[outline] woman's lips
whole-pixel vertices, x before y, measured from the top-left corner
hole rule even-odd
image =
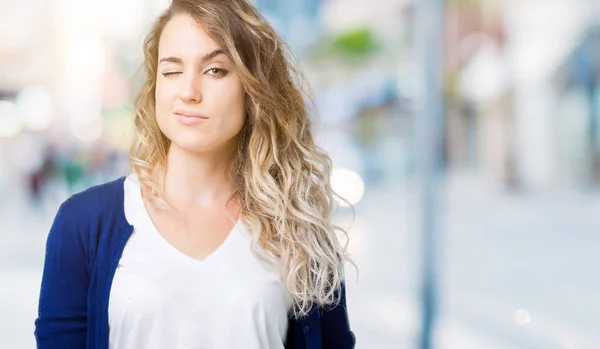
[[[206,122],[209,118],[204,116],[203,115],[185,111],[176,111],[174,114],[176,118],[181,124],[188,125],[194,125]]]

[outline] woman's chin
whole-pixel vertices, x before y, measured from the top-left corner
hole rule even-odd
[[[218,148],[213,144],[208,144],[205,142],[198,142],[197,140],[191,141],[179,140],[175,141],[171,140],[171,147],[170,151],[176,151],[188,153],[199,154],[205,153],[213,151]]]

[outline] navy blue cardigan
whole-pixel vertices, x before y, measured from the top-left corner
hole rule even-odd
[[[39,303],[38,317],[35,321],[35,336],[38,349],[108,349],[109,328],[108,323],[108,304],[111,286],[117,265],[133,227],[127,222],[124,212],[124,176],[114,181],[93,187],[66,200],[59,209],[48,236]],[[340,304],[332,309],[325,309],[314,306],[308,315],[300,319],[290,318],[285,349],[352,349],[356,340],[349,326],[346,308],[344,284],[342,284]]]

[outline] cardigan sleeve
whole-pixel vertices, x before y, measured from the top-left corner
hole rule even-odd
[[[340,302],[335,307],[328,309],[323,309],[321,315],[322,349],[353,349],[356,341],[354,333],[352,332],[350,328],[346,303],[346,299],[345,282],[342,282],[339,292],[341,292]]]
[[[74,211],[69,209],[69,200],[60,206],[47,238],[44,264],[39,301],[38,316],[35,322],[35,329],[34,333],[38,349],[50,349],[69,348],[78,349],[86,347],[87,322],[87,293],[90,277],[87,269],[85,243],[82,239],[82,235],[77,232],[70,220],[74,218]]]

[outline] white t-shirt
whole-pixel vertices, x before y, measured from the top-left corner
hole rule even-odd
[[[131,174],[125,179],[125,215],[134,230],[125,247],[113,280],[109,301],[109,348],[114,349],[177,349],[181,348],[208,349],[226,349],[230,348],[263,349],[283,348],[288,325],[287,318],[292,301],[282,282],[278,259],[271,255],[272,264],[262,263],[251,251],[249,231],[239,220],[221,246],[201,262],[181,252],[167,242],[154,226],[144,206],[139,183],[135,175]]]

